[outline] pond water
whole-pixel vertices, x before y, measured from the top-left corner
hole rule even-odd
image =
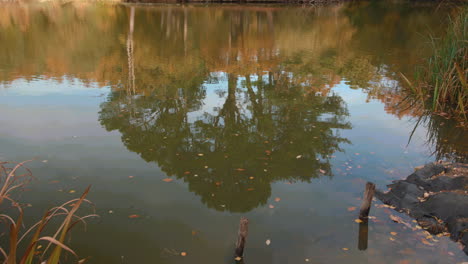
[[[266,5],[114,5],[78,2],[65,4],[2,4],[0,8],[0,160],[16,161],[37,158],[29,164],[36,179],[21,196],[21,201],[33,205],[26,209],[26,226],[38,219],[46,208],[75,197],[88,186],[93,185],[89,197],[95,204],[99,219],[89,220],[86,232],[79,226],[68,243],[82,257],[89,257],[89,263],[232,263],[239,219],[243,215],[250,220],[244,263],[456,263],[467,259],[458,245],[445,237],[429,237],[421,230],[391,221],[390,215],[400,216],[414,227],[412,220],[375,201],[370,215],[376,217],[369,222],[367,248],[359,246],[359,224],[355,223],[365,183],[372,180],[382,190],[393,180],[405,178],[416,166],[439,159],[466,160],[468,147],[467,133],[443,118],[420,118],[424,111],[406,104],[400,73],[410,76],[428,53],[426,34],[440,35],[451,9],[428,4],[388,4],[364,2],[317,7]]]

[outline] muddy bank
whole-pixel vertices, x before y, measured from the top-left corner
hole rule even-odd
[[[395,207],[395,210],[406,213],[417,221],[419,225],[434,235],[448,233],[452,240],[459,242],[464,246],[464,251],[468,256],[468,164],[462,164],[458,163],[454,164],[437,162],[425,165],[424,167],[418,169],[404,180],[399,180],[388,186],[390,189],[386,192],[376,190],[376,196],[384,203]]]

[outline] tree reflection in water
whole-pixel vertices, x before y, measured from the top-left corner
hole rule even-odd
[[[207,82],[201,83],[199,78],[195,78],[191,84],[181,88],[176,84],[171,87],[174,91],[171,96],[161,96],[156,93],[143,96],[117,92],[112,93],[107,101],[101,105],[100,121],[108,131],[117,130],[122,133],[122,140],[128,149],[139,154],[144,160],[155,162],[167,175],[177,177],[187,182],[190,190],[200,196],[207,207],[234,212],[247,212],[260,205],[265,204],[271,193],[271,184],[276,181],[308,181],[319,176],[321,171],[330,176],[331,166],[329,162],[332,154],[340,150],[340,143],[350,143],[339,134],[339,130],[352,127],[346,120],[348,113],[345,105],[340,97],[333,94],[325,96],[307,92],[306,87],[292,83],[278,82],[267,75],[242,77],[231,74],[210,74],[210,82],[218,83],[217,97],[215,101],[207,95],[214,85]]]

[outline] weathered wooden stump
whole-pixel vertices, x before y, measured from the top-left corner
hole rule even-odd
[[[246,239],[248,235],[248,224],[249,222],[247,218],[243,217],[241,217],[239,226],[237,244],[236,242],[235,256],[239,258],[242,258],[246,241]]]
[[[359,215],[359,219],[366,222],[369,214],[372,201],[375,191],[375,184],[371,183],[372,182],[367,182],[366,184],[366,188],[365,188],[363,200],[361,206]]]

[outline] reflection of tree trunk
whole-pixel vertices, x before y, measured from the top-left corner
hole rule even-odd
[[[225,102],[220,112],[220,113],[219,117],[223,117],[224,119],[224,124],[225,128],[230,127],[234,127],[236,123],[240,120],[240,115],[238,107],[237,109],[236,96],[237,78],[238,77],[233,74],[228,74],[228,94]]]
[[[134,6],[130,8],[129,30],[127,41],[127,45],[128,67],[128,74],[129,74],[127,91],[133,93],[135,93],[135,80],[134,63],[133,50],[134,52],[133,39],[134,23],[135,11]]]
[[[184,55],[187,56],[187,36],[188,30],[187,13],[187,7],[184,7]]]

